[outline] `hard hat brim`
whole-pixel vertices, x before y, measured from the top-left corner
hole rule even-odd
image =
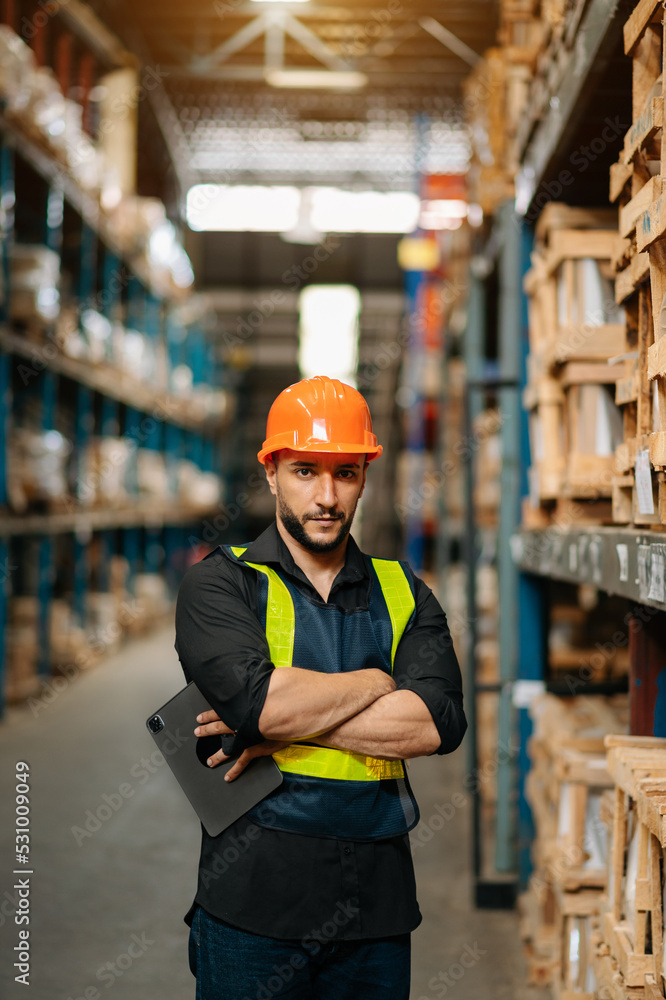
[[[383,445],[366,445],[313,441],[301,446],[297,446],[292,443],[288,444],[275,442],[271,444],[270,440],[265,442],[262,448],[257,454],[258,461],[264,465],[266,457],[274,452],[282,450],[288,450],[305,453],[355,454],[366,454],[369,462],[381,456],[383,449]]]

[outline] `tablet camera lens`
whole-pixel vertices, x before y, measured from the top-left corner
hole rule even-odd
[[[160,732],[164,727],[163,721],[159,715],[156,715],[149,720],[148,725],[152,733],[156,734]]]

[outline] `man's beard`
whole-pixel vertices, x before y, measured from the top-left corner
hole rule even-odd
[[[307,550],[313,553],[327,553],[336,549],[344,540],[350,532],[358,501],[354,506],[350,516],[345,519],[343,515],[327,515],[340,518],[340,528],[335,538],[320,541],[313,539],[307,534],[305,526],[285,501],[278,486],[277,496],[279,516],[285,528],[293,538]],[[317,515],[305,516],[304,521],[315,520]]]

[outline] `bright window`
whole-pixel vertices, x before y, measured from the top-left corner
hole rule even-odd
[[[360,296],[358,289],[349,285],[309,285],[302,290],[299,297],[299,365],[302,377],[307,378],[317,375],[325,375],[355,386],[358,351]]]

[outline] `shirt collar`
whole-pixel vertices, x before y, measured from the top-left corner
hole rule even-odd
[[[240,557],[242,561],[264,564],[277,563],[284,571],[313,586],[303,572],[295,563],[277,528],[277,524],[274,520],[271,525],[252,543]],[[345,558],[345,564],[335,579],[333,588],[343,583],[354,583],[369,576],[364,557],[353,537],[349,535]]]

